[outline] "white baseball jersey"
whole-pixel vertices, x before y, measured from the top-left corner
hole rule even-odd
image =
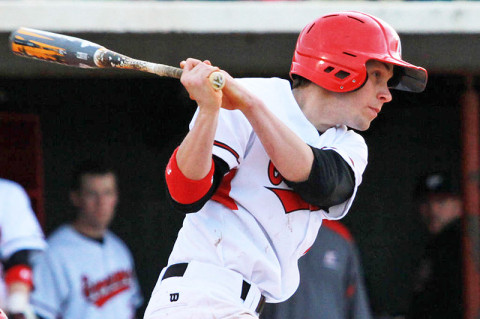
[[[225,176],[222,183],[214,196],[197,213],[187,214],[169,259],[169,264],[184,262],[195,260],[222,266],[240,273],[248,281],[255,283],[266,297],[268,302],[277,302],[285,300],[294,293],[299,283],[299,274],[297,261],[311,246],[315,239],[323,218],[338,219],[346,214],[352,203],[367,163],[367,147],[364,140],[361,136],[344,126],[332,127],[322,134],[309,122],[300,109],[294,98],[288,81],[276,78],[270,79],[239,79],[244,86],[263,101],[271,111],[303,140],[312,147],[335,150],[350,165],[355,175],[355,188],[351,197],[345,202],[330,208],[327,212],[305,202],[287,186],[273,165],[259,140],[245,116],[238,110],[232,111],[221,109],[213,153],[223,159],[229,166],[231,171]]]
[[[108,230],[102,243],[78,233],[71,225],[62,225],[48,239],[49,247],[34,265],[34,282],[35,288],[31,297],[32,304],[36,313],[46,319],[54,319],[58,318],[69,319],[130,319],[134,318],[136,308],[142,304],[142,298],[135,274],[133,258],[126,245],[115,235]]]
[[[32,209],[29,197],[23,188],[15,182],[0,178],[0,258],[3,262],[7,260],[16,252],[22,250],[43,250],[46,246],[43,233],[34,213]],[[5,285],[3,281],[2,268],[0,263],[0,306],[4,308],[5,296]]]

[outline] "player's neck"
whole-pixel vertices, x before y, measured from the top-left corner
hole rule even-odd
[[[293,89],[292,92],[297,103],[307,119],[314,125],[319,132],[324,132],[336,124],[334,113],[330,112],[332,108],[327,107],[328,95],[324,89],[312,83],[310,85],[299,88]]]
[[[82,222],[81,220],[75,220],[72,225],[75,229],[75,230],[84,235],[93,239],[101,239],[105,236],[106,229],[102,228],[97,228]]]

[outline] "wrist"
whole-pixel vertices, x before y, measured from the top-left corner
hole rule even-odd
[[[205,117],[210,120],[214,118],[219,114],[220,108],[221,107],[212,107],[200,106],[199,104],[199,108],[197,118],[200,117]]]
[[[6,310],[9,314],[22,313],[26,311],[26,310],[29,306],[29,293],[24,291],[15,291],[8,294],[7,302],[6,306]]]
[[[264,106],[263,101],[254,96],[249,96],[243,101],[242,105],[238,108],[244,115],[248,117],[248,116],[253,115],[254,112],[261,109]]]

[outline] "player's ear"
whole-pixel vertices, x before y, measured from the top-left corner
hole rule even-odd
[[[69,195],[71,203],[74,205],[72,206],[79,207],[80,205],[80,196],[78,191],[70,191]]]

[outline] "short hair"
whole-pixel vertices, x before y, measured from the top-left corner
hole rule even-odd
[[[80,189],[82,185],[82,177],[87,174],[96,175],[105,175],[111,173],[116,176],[115,169],[108,163],[104,161],[100,160],[94,160],[88,159],[90,160],[85,160],[76,165],[72,172],[70,189],[75,191]]]
[[[303,77],[296,74],[292,74],[292,88],[297,88],[308,85],[309,84],[313,82]]]

